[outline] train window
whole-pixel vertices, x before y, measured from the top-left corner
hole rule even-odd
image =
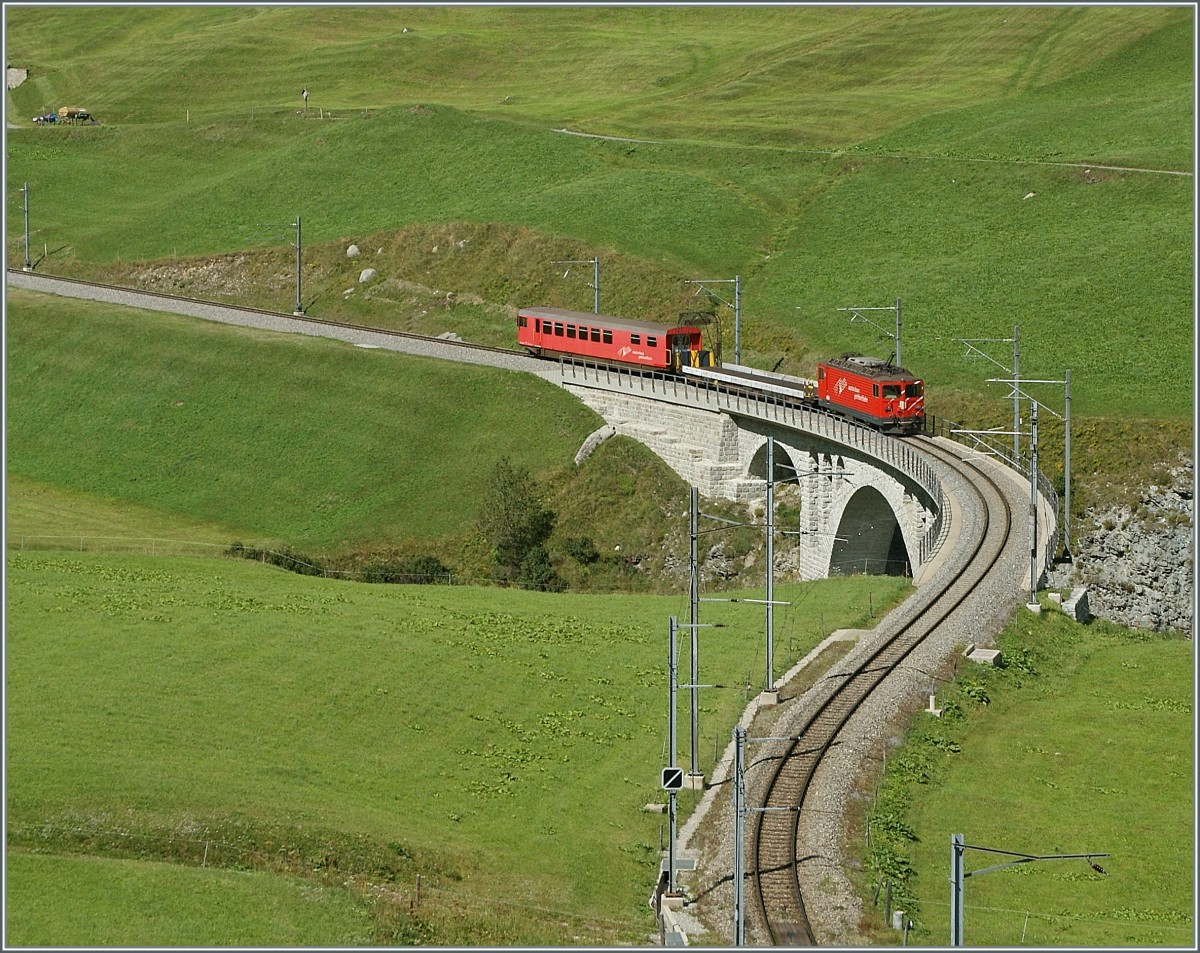
[[[910,382],[905,387],[905,396],[911,398],[921,397],[923,391],[922,382]]]
[[[880,397],[879,385],[874,383],[872,386],[872,391],[873,397]]]
[[[652,348],[657,347],[657,338],[653,336],[648,336],[646,342],[648,347]]]
[[[528,318],[524,315],[518,315],[518,327],[523,328],[527,327],[528,323]]]
[[[608,329],[603,329],[603,344],[613,344],[613,336],[612,331]]]
[[[554,324],[554,336],[563,336],[564,332],[564,327],[562,323],[556,322]]]
[[[898,384],[886,384],[883,388],[883,394],[884,398],[897,398],[901,396],[902,389],[902,385]]]
[[[566,327],[566,337],[572,339],[576,338],[576,326],[569,324]]]
[[[600,336],[600,329],[596,328],[590,328],[590,340],[593,342],[599,343],[601,339]]]
[[[578,329],[578,339],[586,341],[588,338],[588,328],[585,326],[580,326]]]
[[[630,343],[634,345],[640,345],[641,341],[640,335],[636,334],[630,334]]]
[[[822,382],[825,378],[825,367],[818,367],[818,380]]]

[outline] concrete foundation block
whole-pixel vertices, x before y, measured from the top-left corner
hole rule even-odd
[[[1078,587],[1073,589],[1068,599],[1062,603],[1062,610],[1078,622],[1085,623],[1092,619],[1089,606],[1088,597],[1088,591],[1086,587]]]
[[[979,664],[989,664],[994,665],[998,663],[1001,657],[1001,650],[991,649],[983,649],[972,646],[972,650],[967,655],[968,659]]]

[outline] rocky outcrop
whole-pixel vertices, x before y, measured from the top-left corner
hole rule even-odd
[[[1089,588],[1089,612],[1100,618],[1137,628],[1161,631],[1174,630],[1193,636],[1194,557],[1193,464],[1188,461],[1171,471],[1169,485],[1150,485],[1134,502],[1086,513],[1074,545],[1075,565],[1050,574],[1049,582],[1053,587],[1066,588],[1082,584]]]

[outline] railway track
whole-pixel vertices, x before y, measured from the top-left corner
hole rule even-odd
[[[845,726],[871,695],[954,611],[1000,559],[1012,529],[1012,512],[1004,491],[983,469],[963,460],[927,439],[920,440],[921,449],[963,474],[978,499],[981,516],[961,545],[967,555],[936,592],[930,592],[912,614],[850,669],[826,680],[825,694],[814,700],[812,710],[801,716],[800,729],[765,751],[757,760],[774,768],[758,787],[760,808],[755,809],[748,845],[747,869],[754,882],[753,892],[764,936],[772,945],[816,945],[817,938],[802,895],[800,868],[809,853],[802,842],[801,825],[814,777],[827,754],[838,745]]]
[[[214,301],[54,275],[35,274],[16,268],[7,268],[10,284],[48,290],[58,285],[57,293],[78,292],[77,297],[90,297],[101,300],[130,299],[139,301],[136,306],[152,310],[195,315],[197,311],[222,311],[252,319],[265,319],[281,329],[322,328],[388,338],[456,351],[508,357],[524,357],[524,353],[510,349],[383,328],[329,320]],[[260,321],[247,320],[256,326],[262,326]]]
[[[362,325],[159,292],[53,275],[29,273],[17,268],[7,268],[10,284],[67,295],[198,317],[273,330],[321,334],[366,346],[380,346],[412,353],[533,371],[544,376],[560,362],[552,359],[532,357],[523,350],[486,345],[372,326]],[[571,363],[621,374],[664,377],[666,373],[598,360],[569,359]],[[756,385],[769,383],[744,373],[742,385],[712,381],[707,386],[730,393],[754,394]],[[395,342],[394,346],[382,342]]]

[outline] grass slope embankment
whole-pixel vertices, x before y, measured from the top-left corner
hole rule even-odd
[[[5,526],[8,545],[14,549],[73,548],[83,551],[101,540],[107,548],[119,548],[122,541],[143,551],[168,552],[171,545],[192,546],[191,553],[214,552],[242,534],[239,529],[164,511],[154,507],[104,499],[95,495],[29,479],[10,470],[5,476],[6,492]]]
[[[266,947],[320,945],[347,947],[369,945],[372,939],[370,918],[344,890],[298,880],[290,881],[252,870],[212,870],[136,860],[32,854],[8,851],[6,881],[15,887],[6,896],[6,934],[14,944],[35,947]]]
[[[986,947],[1035,946],[1185,946],[1194,934],[1194,651],[1191,641],[1129,630],[1097,621],[1082,627],[1049,605],[1040,618],[1023,611],[1001,636],[1002,665],[996,668],[959,662],[957,680],[938,692],[941,720],[918,714],[905,744],[891,754],[870,815],[873,847],[865,893],[890,880],[894,905],[917,923],[916,942],[939,945],[949,936],[948,881],[950,835],[962,833],[967,844],[1034,855],[1098,853],[1107,877],[1080,860],[1032,863],[967,881],[963,900],[966,943]],[[976,870],[1012,859],[968,850],[965,869]]]
[[[598,419],[562,391],[520,375],[354,348],[318,339],[257,332],[172,316],[26,294],[12,294],[8,308],[9,472],[66,489],[220,523],[246,535],[246,541],[281,540],[298,547],[330,547],[372,540],[404,543],[464,535],[493,461],[505,455],[537,472],[569,462]]]
[[[642,810],[657,798],[665,727],[667,618],[684,610],[678,597],[552,596],[489,588],[371,586],[302,577],[242,562],[74,554],[10,554],[8,562],[7,811],[9,846],[199,863],[205,849],[208,861],[352,883],[376,883],[398,892],[402,913],[417,873],[437,943],[566,942],[579,933],[606,942],[652,930],[645,901],[657,873],[660,817]],[[903,580],[861,577],[779,587],[777,597],[793,604],[777,621],[776,644],[781,669],[809,650],[833,626],[860,626],[892,604],[906,588]],[[746,699],[741,686],[761,677],[761,617],[726,603],[705,611],[726,626],[720,639],[705,640],[701,662],[705,678],[737,689],[707,693],[702,706],[701,769],[708,773]],[[34,872],[23,865],[9,881],[9,903],[27,911]],[[85,896],[80,902],[90,917],[101,917]],[[690,811],[697,796],[687,791],[681,802]]]

